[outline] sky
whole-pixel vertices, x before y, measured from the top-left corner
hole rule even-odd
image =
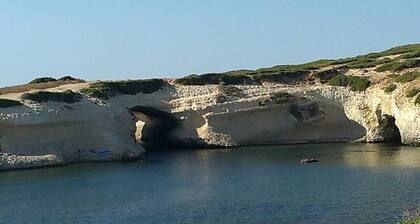
[[[178,77],[209,72],[219,72],[237,69],[252,69],[280,64],[290,64],[301,63],[322,58],[340,58],[381,50],[408,43],[420,43],[420,0],[354,0],[350,1],[336,0],[154,0],[0,0],[0,86],[5,86],[26,83],[36,77],[47,76],[59,77],[69,75],[89,80],[134,79],[157,77]]]

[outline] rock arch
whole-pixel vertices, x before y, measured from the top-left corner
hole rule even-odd
[[[172,133],[178,125],[177,119],[171,114],[151,107],[141,106],[136,106],[130,109],[131,114],[133,115],[136,121],[135,139],[147,149],[145,150],[155,150],[164,149],[169,146],[174,146],[176,141],[174,139]]]

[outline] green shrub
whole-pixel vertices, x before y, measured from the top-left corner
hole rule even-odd
[[[237,71],[233,71],[225,73],[211,73],[200,75],[192,75],[182,78],[176,80],[177,83],[185,85],[206,85],[210,84],[217,85],[215,84],[236,85],[252,85],[261,84],[261,82],[289,83],[294,83],[308,79],[309,71],[298,70],[294,71],[280,71],[274,72],[266,70],[262,72],[253,72],[248,70],[241,73]],[[246,73],[247,75],[243,75]]]
[[[404,45],[392,48],[389,49],[378,53],[372,53],[365,55],[368,57],[374,57],[374,58],[386,56],[401,54],[409,53],[413,52],[420,51],[420,44],[407,44],[409,45]]]
[[[420,57],[420,51],[413,51],[415,52],[410,52],[399,56],[395,58],[398,60],[401,59],[410,59]]]
[[[60,81],[83,81],[81,79],[75,78],[71,76],[65,76],[58,79]]]
[[[375,59],[377,58],[372,58],[364,56],[360,56],[350,59],[348,59],[346,63],[346,67],[354,69],[369,68],[386,63],[388,63],[392,61],[392,59],[388,58],[384,58],[380,60]]]
[[[384,90],[386,93],[390,93],[394,91],[397,87],[395,84],[389,84]]]
[[[192,75],[182,78],[176,80],[177,83],[185,85],[202,85],[215,84],[236,85],[242,85],[249,84],[247,85],[255,84],[259,84],[258,82],[251,77],[245,74],[251,72],[239,71],[230,71],[232,72],[222,73],[209,73],[201,75]]]
[[[330,85],[337,86],[348,86],[350,87],[352,91],[364,91],[369,87],[370,83],[371,82],[367,79],[362,77],[354,76],[346,76],[341,74],[334,77],[328,82]]]
[[[386,76],[390,78],[395,78],[399,76],[399,74],[393,73]]]
[[[348,84],[348,80],[347,76],[343,75],[344,74],[340,74],[336,76],[329,80],[328,84],[330,85],[337,86],[347,86]]]
[[[226,76],[222,76],[222,82],[227,85],[237,85],[252,84],[256,84],[256,83],[251,77],[244,75],[224,75]]]
[[[57,102],[72,103],[79,102],[81,98],[81,95],[70,90],[67,90],[63,92],[51,92],[43,91],[32,93],[26,93],[21,96],[22,101],[23,100],[28,100],[40,103],[43,102],[50,102],[48,101]]]
[[[346,65],[350,68],[356,69],[361,68],[368,68],[376,66],[376,60],[374,59],[364,58],[362,59],[353,61]]]
[[[258,74],[254,76],[254,79],[259,81],[260,82],[266,82],[279,83],[292,84],[298,82],[303,81],[307,79],[309,75],[309,71],[280,71],[282,72],[270,73],[266,73]]]
[[[319,71],[321,72],[316,72],[312,75],[316,78],[319,79],[321,83],[325,83],[327,82],[334,77],[340,74],[336,69],[328,69],[330,70]]]
[[[375,69],[375,71],[380,72],[391,71],[392,69],[392,72],[395,68],[399,67],[400,63],[398,62],[391,62],[384,64]]]
[[[91,84],[90,87],[81,90],[82,93],[88,96],[93,97],[104,99],[108,99],[111,97],[118,95],[135,95],[139,93],[152,93],[162,88],[166,83],[161,79],[150,79],[148,80],[130,80],[126,81],[104,82],[99,82]]]
[[[215,84],[219,84],[219,81],[215,79],[214,80],[209,77],[204,77],[194,74],[190,75],[176,80],[177,81],[175,82],[183,85],[198,85]]]
[[[420,105],[420,95],[418,95],[415,100],[415,104],[418,105]]]
[[[417,95],[420,91],[420,88],[415,88],[410,90],[409,90],[407,94],[405,95],[408,97],[413,97]]]
[[[5,99],[0,99],[0,108],[5,108],[12,107],[21,106],[22,104],[21,102],[13,100]]]
[[[58,81],[54,78],[50,77],[40,77],[42,78],[37,78],[31,81],[30,84],[43,83],[49,82],[53,82]]]
[[[380,60],[377,60],[376,63],[376,65],[378,65],[386,63],[393,61],[393,60],[387,57]]]
[[[403,83],[412,81],[420,77],[420,72],[409,72],[404,74],[403,74],[395,78],[395,81],[398,82]]]
[[[353,63],[353,66],[357,66],[358,63],[360,66],[359,68],[367,66],[371,66],[372,61],[374,60],[370,61],[369,59],[375,59],[380,57],[384,57],[393,55],[402,54],[408,54],[412,56],[410,57],[407,56],[403,58],[413,58],[416,53],[420,51],[420,44],[412,44],[408,45],[405,45],[392,48],[381,52],[362,55],[354,57],[339,59],[332,62],[331,61],[331,65],[348,64]],[[392,59],[386,58],[384,58],[384,59],[376,61],[375,64],[378,65],[382,63],[384,63],[392,61]],[[398,57],[397,60],[399,59]]]
[[[319,60],[307,63],[295,65],[279,65],[268,68],[265,68],[257,69],[256,72],[261,73],[266,73],[287,72],[292,72],[303,71],[314,70],[331,65],[336,60],[330,60],[323,59]]]
[[[176,80],[177,83],[185,85],[196,85],[219,84],[224,83],[241,85],[244,84],[260,84],[262,81],[267,82],[294,83],[307,80],[309,72],[313,72],[316,78],[320,78],[321,82],[326,82],[336,75],[332,73],[316,74],[322,72],[318,70],[331,66],[335,66],[327,70],[357,68],[357,69],[374,67],[380,65],[377,69],[379,71],[400,71],[409,68],[420,66],[420,59],[412,59],[412,55],[416,55],[416,52],[420,52],[420,44],[411,44],[392,48],[382,52],[363,55],[335,60],[324,59],[302,64],[292,65],[278,65],[271,67],[254,70],[238,70],[221,73],[212,73],[200,75],[192,75]],[[404,54],[411,55],[409,60],[403,62],[399,62],[386,56],[396,55],[397,54]],[[352,83],[356,86],[360,85],[362,89],[369,83],[355,79]],[[357,89],[359,87],[353,87]],[[384,57],[381,59],[377,58]]]
[[[241,69],[242,70],[237,70],[229,71],[223,74],[229,75],[238,76],[251,76],[257,74],[257,72],[253,70]]]
[[[351,89],[351,90],[356,91],[365,91],[370,85],[370,81],[368,79],[360,77],[354,76],[349,76],[349,85]]]
[[[375,71],[380,72],[390,71],[393,72],[401,71],[408,68],[412,68],[420,66],[420,60],[418,59],[410,59],[402,62],[395,61],[393,62],[386,63],[378,67]]]
[[[308,63],[306,63],[299,65],[299,70],[303,70],[318,69],[328,66],[332,65],[332,64],[335,60],[324,59],[320,59],[320,60],[313,61]]]
[[[351,58],[344,58],[338,59],[332,62],[331,61],[331,65],[339,65],[346,64],[352,62],[356,60],[354,57],[349,57]]]

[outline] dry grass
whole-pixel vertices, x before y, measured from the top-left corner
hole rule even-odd
[[[8,94],[13,93],[20,93],[27,92],[33,90],[41,90],[58,87],[59,86],[67,84],[73,84],[82,83],[85,81],[79,80],[74,80],[72,81],[58,81],[42,83],[38,83],[21,85],[9,87],[0,88],[0,95]]]

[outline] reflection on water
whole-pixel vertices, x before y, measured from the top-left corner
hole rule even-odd
[[[354,166],[390,166],[413,167],[420,167],[419,148],[413,147],[392,145],[376,144],[369,144],[365,145],[363,144],[360,150],[354,150],[354,146],[352,145],[345,146],[343,150],[344,152],[344,160],[346,164]]]
[[[113,163],[76,165],[44,169],[4,172],[0,172],[0,202],[4,205],[0,211],[0,223],[179,223],[344,223],[395,223],[405,209],[420,207],[420,147],[414,147],[376,144],[315,144],[313,145],[296,145],[252,147],[224,150],[193,150],[147,153],[142,161],[130,163]],[[317,158],[321,162],[312,164],[301,164],[297,161],[303,158]]]

